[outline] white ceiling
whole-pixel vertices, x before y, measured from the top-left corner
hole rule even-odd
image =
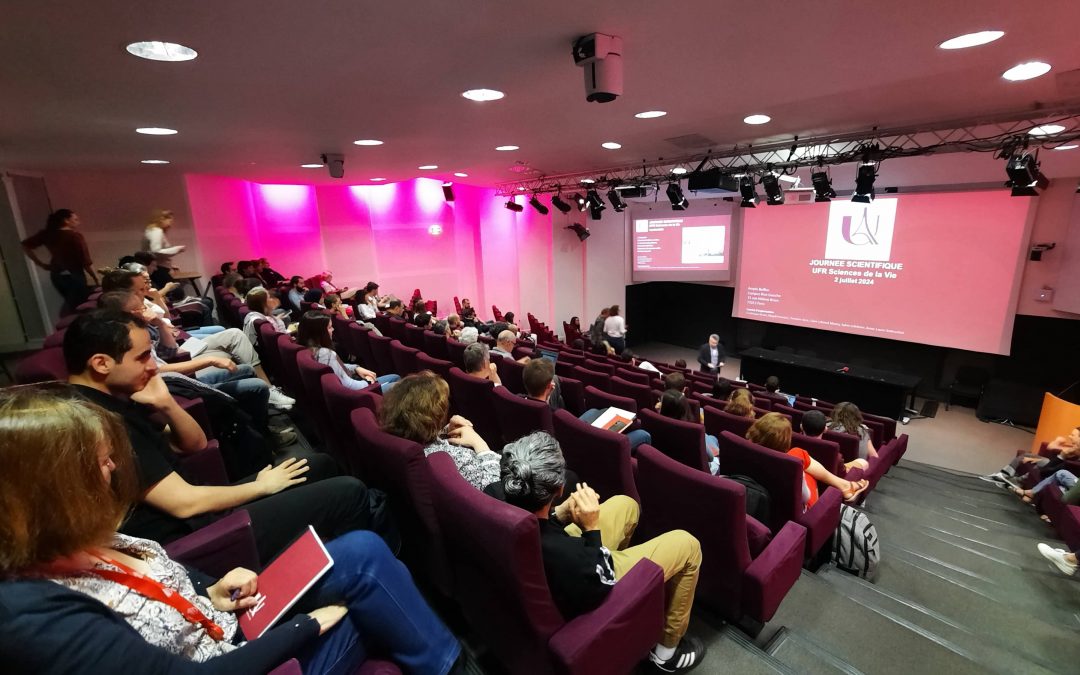
[[[485,0],[383,2],[266,0],[211,2],[51,1],[5,2],[0,19],[0,167],[25,169],[88,168],[214,173],[272,182],[332,182],[323,171],[298,168],[324,152],[345,152],[346,183],[359,183],[377,175],[393,180],[468,171],[466,182],[489,185],[517,177],[508,168],[519,159],[544,173],[584,170],[687,153],[663,139],[697,133],[715,141],[713,147],[981,116],[1080,99],[1080,90],[1062,86],[1060,74],[1080,68],[1080,1],[966,0],[764,2],[623,0],[520,2]],[[585,103],[582,71],[573,65],[569,45],[579,35],[597,31],[619,35],[624,40],[625,94],[612,104]],[[149,62],[126,54],[125,43],[147,39],[169,40],[196,48],[200,58],[180,64]],[[936,44],[958,34],[993,28],[1007,31],[1003,40],[967,51],[942,51]],[[1026,82],[1006,82],[1000,73],[1027,60],[1045,60],[1055,68],[1048,75]],[[1047,175],[1080,175],[1080,150],[1044,154]],[[480,104],[461,98],[460,91],[476,87],[497,88],[508,94],[502,101]],[[176,127],[177,136],[151,137],[133,133],[140,126]],[[753,128],[740,121],[751,112],[771,114],[773,123]],[[669,111],[663,119],[639,120],[633,114],[650,108]],[[386,145],[369,149],[351,145],[357,138],[382,138]],[[140,167],[139,159],[168,158],[170,167]],[[604,140],[620,141],[624,148],[612,152],[599,147]],[[502,143],[522,146],[518,152],[495,152]],[[439,164],[438,172],[419,172],[418,164]]]

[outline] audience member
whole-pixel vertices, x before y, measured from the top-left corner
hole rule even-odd
[[[504,314],[504,321],[506,322],[508,330],[512,330],[515,334],[519,332],[519,328],[515,320],[516,316],[513,311],[509,311]]]
[[[296,342],[310,349],[315,360],[330,367],[345,387],[355,390],[363,389],[377,382],[381,385],[382,392],[387,393],[401,378],[396,374],[388,374],[380,377],[374,372],[357,365],[344,363],[332,347],[333,326],[330,316],[318,311],[309,311],[301,318],[296,335]]]
[[[822,411],[818,410],[810,410],[803,413],[800,427],[803,434],[812,438],[822,438],[827,428],[828,419]],[[846,470],[857,468],[864,470],[868,469],[869,465],[868,460],[857,458],[844,464]]]
[[[1063,494],[1067,492],[1077,485],[1077,476],[1068,470],[1059,469],[1044,478],[1031,489],[1027,490],[1017,487],[1012,487],[1012,491],[1026,503],[1031,503],[1034,499],[1035,495],[1046,488],[1055,487]]]
[[[609,316],[605,321],[603,330],[606,341],[614,351],[615,354],[620,354],[625,347],[625,336],[628,330],[627,326],[624,319],[620,314],[620,309],[618,305],[613,305],[609,310]]]
[[[676,390],[683,393],[687,392],[686,376],[681,371],[674,371],[663,375],[662,380],[663,386],[665,390]]]
[[[347,320],[351,320],[351,317],[348,312],[346,307],[339,296],[335,294],[329,294],[324,297],[324,302],[326,309],[341,318]]]
[[[394,318],[404,319],[405,310],[402,301],[398,299],[394,299],[389,302],[387,309],[387,313]]]
[[[685,371],[687,370],[687,362],[683,359],[679,358],[674,361],[673,366],[678,369]]]
[[[436,452],[445,452],[451,456],[459,472],[471,485],[481,490],[499,479],[499,455],[491,450],[483,439],[474,429],[471,422],[460,416],[449,417],[449,387],[443,379],[429,370],[405,377],[384,397],[379,413],[380,424],[386,432],[422,444],[427,457]]]
[[[613,495],[601,503],[600,496],[585,483],[578,484],[569,499],[553,509],[554,502],[565,492],[565,461],[557,441],[546,432],[535,432],[506,446],[501,462],[501,480],[506,502],[535,514],[540,528],[541,548],[547,580],[553,599],[565,618],[570,619],[595,609],[602,604],[613,586],[640,560],[649,559],[662,568],[666,582],[666,603],[663,635],[650,654],[649,660],[661,672],[686,672],[701,662],[705,652],[704,644],[687,632],[701,561],[700,543],[684,530],[670,531],[636,546],[629,545],[638,522],[639,510],[637,502],[627,496]]]
[[[516,334],[510,329],[505,329],[497,334],[496,347],[490,351],[501,358],[508,358],[514,361],[513,350],[516,344]],[[530,362],[530,357],[526,356],[515,360],[519,363],[524,364]]]
[[[477,318],[475,310],[470,307],[463,307],[461,313],[461,318],[463,326],[469,328],[474,328],[478,329],[480,323]]]
[[[333,273],[330,271],[325,271],[320,276],[319,286],[326,295],[334,294],[345,300],[349,300],[354,297],[358,289],[351,289],[347,287],[340,288],[333,283]]]
[[[1064,574],[1071,576],[1075,575],[1078,567],[1078,551],[1070,552],[1064,549],[1053,547],[1043,543],[1038,543],[1037,548],[1041,555],[1054,564],[1057,569]]]
[[[459,337],[459,341],[466,344],[472,344],[477,342],[479,338],[479,333],[477,327],[466,327],[462,329]]]
[[[711,334],[708,339],[707,343],[702,345],[699,350],[697,360],[700,365],[700,372],[718,375],[725,360],[725,352],[717,334]]]
[[[307,291],[302,279],[299,275],[295,275],[290,278],[288,283],[287,298],[291,309],[299,314],[301,312],[304,293]]]
[[[310,309],[327,309],[323,303],[324,299],[324,292],[321,288],[315,287],[316,288],[311,288],[304,293],[303,302],[307,304]]]
[[[1047,450],[1058,453],[1053,457],[1045,457],[1039,454],[1018,451],[1016,457],[1007,465],[995,473],[980,478],[987,481],[1019,487],[1018,477],[1021,466],[1028,465],[1046,475],[1055,471],[1067,460],[1080,456],[1080,426],[1072,430],[1068,436],[1058,436],[1047,444]]]
[[[256,269],[257,275],[261,278],[268,288],[273,289],[285,281],[285,277],[277,271],[272,268],[267,258],[263,257],[258,260]]]
[[[287,459],[276,467],[267,466],[255,476],[234,485],[216,486],[192,485],[176,471],[181,456],[202,451],[208,443],[202,428],[171,396],[152,359],[150,339],[144,323],[127,314],[103,311],[79,317],[66,331],[63,348],[70,384],[75,385],[79,395],[122,417],[138,464],[138,503],[120,529],[127,534],[165,544],[205,526],[241,506],[249,513],[261,560],[270,560],[311,524],[327,540],[355,529],[374,529],[390,538],[396,548],[396,532],[381,502],[359,480],[349,477],[331,477],[336,471],[332,458]],[[313,465],[315,476],[328,476],[323,480],[303,485]],[[156,419],[165,420],[165,428]]]
[[[243,331],[254,347],[258,344],[256,322],[260,320],[268,322],[276,333],[287,333],[287,328],[285,322],[275,314],[281,303],[276,292],[261,287],[249,293],[246,299],[246,304],[249,310],[244,319]]]
[[[856,404],[849,402],[841,402],[836,405],[832,411],[829,424],[831,430],[859,436],[859,458],[869,460],[877,458],[878,454],[872,443],[868,427],[864,424],[861,412]]]
[[[778,376],[768,376],[764,383],[765,391],[762,395],[767,398],[785,405],[790,405],[791,402],[786,394],[780,392],[780,382]]]
[[[594,351],[600,353],[604,353],[603,343],[605,342],[604,326],[609,314],[609,308],[604,306],[600,311],[597,317],[594,321],[590,330],[590,338]]]
[[[746,437],[752,442],[775,451],[785,453],[800,460],[803,466],[804,478],[802,489],[804,511],[812,507],[818,499],[818,482],[836,488],[842,492],[845,502],[853,502],[869,485],[868,481],[862,480],[856,482],[848,481],[833,474],[813,458],[803,449],[791,446],[792,432],[790,421],[783,414],[770,412],[755,421],[748,431]]]
[[[436,320],[431,326],[431,331],[436,335],[446,337],[450,336],[448,328],[448,320]]]
[[[626,348],[621,355],[621,360],[631,366],[655,373],[660,373],[659,369],[649,362],[638,358],[637,355],[628,348]]]
[[[237,287],[237,284],[244,279],[239,273],[234,272],[226,274],[223,278],[221,284],[224,291],[225,291],[235,296],[239,299],[241,294]]]
[[[464,326],[458,314],[451,314],[447,317],[446,322],[447,336],[455,338],[459,337]]]
[[[223,276],[234,272],[234,264],[231,260],[220,264],[220,274]]]
[[[257,268],[257,262],[253,260],[240,260],[237,265],[237,272],[244,278],[254,278],[258,279]]]
[[[716,400],[727,400],[729,397],[733,388],[731,381],[723,377],[718,377],[714,383],[711,391],[709,395]]]
[[[292,657],[300,657],[305,673],[353,672],[366,657],[367,648],[385,650],[388,656],[420,672],[447,673],[459,655],[459,644],[422,599],[405,568],[378,537],[368,532],[349,532],[325,545],[335,564],[302,598],[289,619],[263,636],[243,643],[235,614],[256,606],[257,574],[236,567],[216,582],[173,561],[157,542],[116,533],[116,528],[137,498],[136,461],[120,420],[96,405],[57,390],[34,387],[0,392],[0,458],[5,466],[0,485],[5,517],[0,524],[0,602],[0,659],[19,672],[181,672],[193,662],[213,661],[224,672],[266,672]],[[41,494],[64,495],[63,499],[41,499]],[[340,622],[332,636],[318,638]]]
[[[431,326],[432,316],[429,312],[422,312],[415,315],[413,324],[419,328],[428,328]]]
[[[487,345],[479,342],[469,345],[464,351],[463,358],[464,372],[477,378],[491,380],[495,386],[501,386],[501,381],[499,377],[496,365],[490,361],[490,351]]]
[[[48,216],[44,229],[23,240],[20,245],[32,262],[42,269],[49,272],[51,283],[64,300],[62,313],[73,313],[78,305],[85,302],[91,291],[85,277],[90,276],[96,286],[98,281],[85,239],[79,229],[81,222],[78,215],[69,209],[58,209]],[[38,257],[34,249],[45,247],[50,254],[48,263]]]
[[[701,424],[700,418],[694,415],[684,392],[679,389],[667,389],[661,396],[658,406],[660,414],[668,418]],[[718,472],[720,467],[718,458],[719,448],[718,438],[711,434],[705,434],[706,457],[710,472],[715,476]]]
[[[379,308],[377,291],[379,287],[375,282],[368,282],[361,292],[356,295],[356,315],[358,320],[367,321],[372,321],[377,316]]]
[[[755,415],[752,396],[748,390],[744,388],[736,388],[732,390],[727,404],[724,408],[724,412],[743,417],[754,419]]]

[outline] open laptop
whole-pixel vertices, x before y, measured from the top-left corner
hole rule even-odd
[[[554,350],[540,349],[541,357],[550,360],[553,364],[557,362],[558,358],[558,352]]]

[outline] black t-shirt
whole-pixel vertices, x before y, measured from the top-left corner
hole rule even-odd
[[[140,493],[144,493],[167,476],[176,471],[177,457],[171,449],[163,427],[152,419],[152,408],[132,401],[126,401],[92,388],[76,385],[79,394],[85,398],[122,418],[134,452],[138,474]],[[120,527],[120,531],[128,535],[152,540],[164,544],[184,536],[213,521],[213,517],[201,516],[185,520],[176,517],[141,501],[135,507],[129,517]]]
[[[543,562],[550,591],[557,607],[566,619],[591,611],[602,603],[616,582],[614,567],[610,552],[602,544],[600,531],[596,530],[584,532],[581,537],[572,537],[565,532],[562,526],[550,519],[540,519],[539,524]]]

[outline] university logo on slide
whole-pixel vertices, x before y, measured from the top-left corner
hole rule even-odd
[[[894,228],[897,199],[879,199],[868,204],[846,201],[832,201],[830,207],[825,255],[826,259],[844,259],[878,261],[889,261]]]

